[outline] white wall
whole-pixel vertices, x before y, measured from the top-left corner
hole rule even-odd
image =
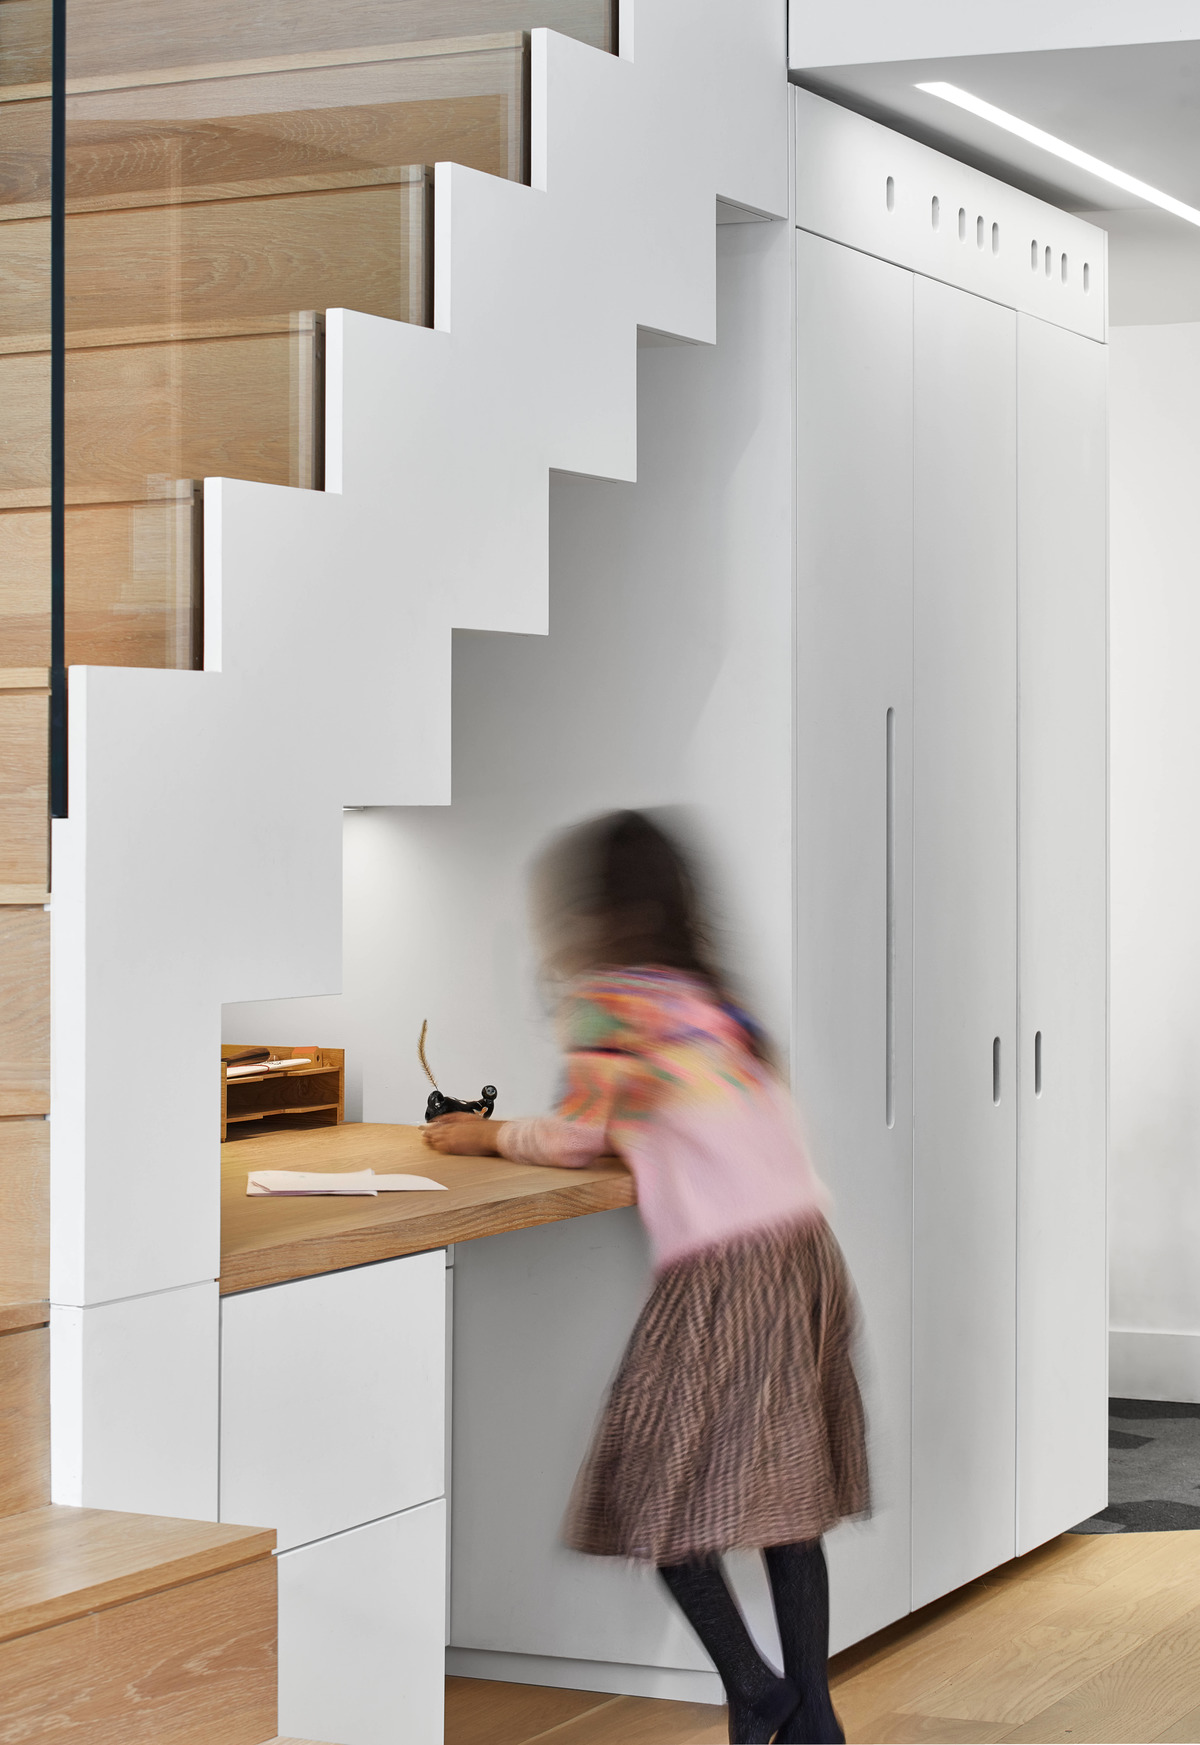
[[[840,0],[839,4],[816,4],[814,0],[790,0],[790,64],[794,69],[940,56],[1011,53],[1139,42],[1163,42],[1200,35],[1200,7],[1195,0],[1019,0],[997,6],[981,0],[920,0],[902,7],[889,0]]]
[[[1200,632],[1200,323],[1114,328],[1111,334],[1111,1321],[1111,1391],[1118,1396],[1200,1400],[1200,711],[1196,699]]]
[[[639,351],[639,474],[636,486],[558,476],[551,482],[550,637],[459,634],[454,647],[454,796],[449,808],[382,809],[346,815],[346,987],[343,997],[226,1008],[228,1039],[346,1043],[365,1120],[419,1120],[427,1091],[414,1056],[419,1023],[429,1017],[431,1058],[445,1088],[461,1096],[491,1078],[500,1088],[499,1113],[539,1110],[551,1099],[559,1066],[525,931],[524,868],[529,855],[553,827],[602,807],[685,801],[695,806],[719,862],[733,954],[745,970],[751,998],[787,1053],[791,1007],[792,440],[791,230],[784,223],[731,225],[718,230],[718,345],[655,347]],[[462,1387],[456,1400],[454,1642],[474,1650],[690,1668],[693,1682],[636,1687],[716,1698],[703,1657],[650,1580],[566,1556],[554,1539],[592,1414],[645,1290],[645,1251],[629,1219],[588,1220],[589,1304],[573,1349],[577,1367],[546,1407],[553,1421],[539,1429],[536,1396],[520,1414],[510,1410],[515,1387],[562,1368],[561,1344],[576,1308],[564,1287],[542,1329],[544,1363],[530,1346],[543,1323],[526,1315],[518,1348],[504,1334],[515,1308],[501,1301],[509,1238],[459,1248],[455,1340],[459,1377],[491,1376],[492,1388]],[[489,1666],[553,1681],[555,1667],[518,1658]],[[482,1492],[500,1481],[507,1508]]]
[[[718,346],[654,346],[639,351],[639,479],[636,486],[555,475],[551,483],[550,636],[456,633],[453,678],[453,801],[449,807],[378,808],[345,814],[345,993],[339,996],[226,1006],[225,1037],[347,1045],[353,1114],[369,1121],[420,1120],[428,1087],[415,1058],[419,1024],[429,1017],[429,1056],[446,1090],[475,1095],[485,1078],[500,1086],[499,1113],[536,1111],[552,1095],[558,1061],[527,938],[524,879],[527,860],[552,829],[597,810],[624,805],[692,804],[719,866],[733,955],[746,971],[753,999],[787,1055],[791,1006],[791,509],[790,238],[785,224],[744,224],[718,228],[721,282]]]

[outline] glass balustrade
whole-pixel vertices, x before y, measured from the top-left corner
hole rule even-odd
[[[514,180],[528,177],[528,31],[541,24],[615,51],[614,0],[89,0],[66,0],[64,287],[63,529],[66,663],[193,667],[202,661],[202,479],[214,474],[306,488],[322,487],[323,311],[336,305],[419,324],[432,320],[432,164],[447,159]],[[9,665],[48,660],[49,492],[49,0],[0,0],[5,85],[0,91],[0,320],[0,558],[4,577],[0,632]]]

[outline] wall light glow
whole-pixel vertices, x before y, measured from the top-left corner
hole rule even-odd
[[[917,84],[917,89],[945,100],[1090,173],[1107,182],[1192,224],[1200,226],[1200,211],[1064,141],[949,83],[936,81]]]

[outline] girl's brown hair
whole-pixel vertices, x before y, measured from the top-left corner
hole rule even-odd
[[[660,967],[685,972],[707,984],[718,1003],[733,1010],[746,1029],[755,1053],[765,1059],[768,1052],[760,1029],[733,1002],[715,952],[711,925],[692,861],[676,837],[648,815],[632,810],[603,815],[564,833],[543,854],[536,869],[535,882],[550,967],[572,974],[604,967]]]

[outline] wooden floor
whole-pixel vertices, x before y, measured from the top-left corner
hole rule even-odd
[[[1064,1536],[837,1658],[833,1670],[834,1699],[851,1745],[970,1745],[981,1740],[1140,1745],[1149,1741],[1200,1742],[1200,1536],[1199,1532]],[[706,1705],[657,1701],[454,1678],[447,1681],[446,1745],[640,1745],[716,1745],[727,1738],[724,1710]]]

